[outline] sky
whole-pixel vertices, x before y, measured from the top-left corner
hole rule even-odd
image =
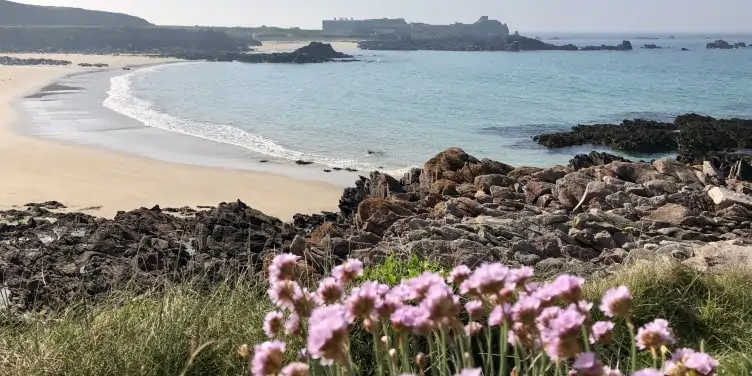
[[[482,15],[507,23],[511,30],[526,32],[671,32],[679,33],[704,32],[736,33],[752,32],[752,0],[141,0],[111,1],[99,0],[16,0],[29,4],[76,7],[121,12],[138,16],[158,25],[271,26],[311,28],[321,29],[321,20],[337,17],[371,18],[394,17],[406,18],[408,22],[421,22],[439,24],[458,22],[471,23]]]

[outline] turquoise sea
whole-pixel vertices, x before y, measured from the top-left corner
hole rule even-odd
[[[304,65],[221,63],[186,63],[146,68],[112,75],[102,105],[154,128],[213,141],[218,145],[246,150],[254,158],[289,163],[302,159],[334,167],[396,171],[420,164],[445,147],[458,146],[475,155],[499,160],[514,165],[547,166],[567,162],[573,154],[594,149],[588,146],[550,151],[539,146],[530,139],[534,134],[565,130],[578,123],[618,122],[636,117],[669,120],[680,113],[693,112],[720,117],[752,117],[752,49],[705,50],[706,37],[669,37],[651,40],[630,39],[637,50],[629,52],[442,52],[420,51],[404,52],[352,51],[362,62]],[[551,43],[585,45],[618,44],[622,39],[560,39]],[[657,44],[665,49],[639,49],[643,43]],[[192,157],[200,160],[202,151],[197,147]],[[733,43],[744,38],[726,38]]]

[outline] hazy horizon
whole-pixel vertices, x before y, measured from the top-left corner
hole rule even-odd
[[[550,0],[507,0],[503,5],[497,0],[466,0],[462,3],[448,0],[433,1],[415,0],[408,2],[397,0],[381,0],[377,3],[355,0],[328,0],[324,5],[308,0],[280,0],[273,2],[250,0],[160,0],[160,6],[154,6],[152,0],[132,0],[128,2],[103,2],[99,0],[19,0],[23,3],[52,6],[65,6],[125,13],[143,18],[154,24],[165,25],[237,26],[252,27],[262,26],[297,27],[308,29],[320,29],[322,20],[338,17],[369,18],[405,18],[409,22],[422,22],[436,24],[447,24],[457,22],[472,23],[482,15],[507,23],[511,29],[526,33],[602,33],[607,34],[630,33],[636,34],[657,33],[752,33],[752,28],[748,21],[752,14],[752,0],[717,0],[713,2],[705,0],[571,0],[566,2]]]

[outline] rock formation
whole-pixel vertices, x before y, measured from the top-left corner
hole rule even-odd
[[[274,53],[243,53],[233,52],[217,54],[196,53],[174,54],[172,56],[188,60],[222,61],[227,62],[234,61],[246,63],[293,63],[297,64],[335,62],[335,61],[346,62],[356,61],[352,56],[334,50],[330,43],[312,42],[308,45],[300,48],[292,52]]]
[[[669,259],[712,271],[722,263],[748,263],[752,230],[752,187],[749,164],[740,161],[729,168],[735,173],[725,176],[713,160],[697,166],[666,158],[649,163],[628,161],[601,152],[575,157],[571,167],[515,167],[487,159],[478,159],[455,147],[444,151],[398,178],[374,171],[343,191],[338,212],[295,216],[292,223],[284,223],[238,202],[221,204],[207,210],[145,208],[119,213],[112,221],[78,213],[57,213],[60,203],[29,204],[26,209],[0,212],[0,281],[10,292],[9,309],[20,312],[73,301],[84,296],[98,298],[127,282],[131,288],[156,289],[165,280],[214,283],[249,273],[260,273],[273,253],[290,252],[304,257],[299,266],[308,275],[319,276],[324,267],[353,256],[373,265],[391,254],[427,256],[449,267],[459,263],[476,264],[487,260],[535,267],[542,276],[564,272],[587,276],[608,274],[622,265],[645,260]],[[724,254],[717,250],[733,246],[734,254]]]

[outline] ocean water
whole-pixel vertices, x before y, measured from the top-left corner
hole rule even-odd
[[[186,63],[146,68],[111,77],[104,106],[152,127],[205,139],[230,147],[241,148],[259,158],[291,163],[300,159],[335,167],[351,167],[363,170],[399,171],[421,163],[446,147],[458,146],[479,157],[487,157],[515,165],[547,166],[565,163],[576,153],[594,150],[593,146],[548,150],[531,141],[535,134],[566,130],[577,124],[615,122],[634,117],[668,120],[681,113],[692,112],[721,117],[752,117],[752,48],[723,51],[705,49],[706,38],[656,39],[631,41],[637,50],[629,52],[442,52],[422,51],[400,52],[366,51],[353,52],[362,62],[306,65],[219,63]],[[558,44],[618,44],[620,39],[581,39],[551,41]],[[671,48],[656,50],[638,49],[643,42]]]

